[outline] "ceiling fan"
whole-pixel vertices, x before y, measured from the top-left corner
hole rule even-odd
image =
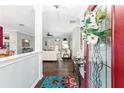
[[[57,10],[61,5],[53,5],[53,8],[54,6]]]
[[[49,32],[45,35],[50,36],[54,36]]]

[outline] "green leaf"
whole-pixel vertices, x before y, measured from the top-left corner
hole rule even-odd
[[[89,18],[87,19],[86,20],[86,24],[90,24],[91,23],[91,19]]]
[[[102,42],[101,38],[98,38],[98,40],[97,44],[100,44]]]
[[[83,27],[80,27],[81,30],[83,30]]]
[[[107,37],[108,35],[108,31],[102,31],[104,32],[100,32],[100,37]]]
[[[104,11],[100,9],[98,9],[96,13],[96,22],[98,23],[102,22],[102,21],[105,17],[106,16],[105,11]]]

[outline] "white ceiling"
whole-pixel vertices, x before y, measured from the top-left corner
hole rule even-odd
[[[49,32],[55,36],[59,37],[62,36],[68,35],[72,32],[75,27],[80,26],[80,21],[83,16],[84,13],[87,7],[88,6],[81,6],[79,5],[75,6],[71,5],[73,6],[61,6],[58,8],[57,9],[53,6],[44,6],[43,11],[43,31],[45,36],[47,32]],[[70,20],[72,20],[76,21],[75,23],[71,23],[70,25]]]
[[[61,6],[57,9],[51,5],[52,6],[44,6],[43,9],[43,31],[46,36],[47,31],[48,32],[52,33],[55,36],[63,36],[68,35],[72,32],[75,27],[79,26],[81,16],[82,18],[83,16],[83,14],[87,7],[88,6],[79,6],[81,5],[73,6]],[[0,25],[3,25],[5,30],[18,30],[20,31],[29,33],[34,34],[35,22],[35,17],[34,10],[32,6],[0,6]],[[71,20],[77,21],[74,23],[69,23],[70,21]],[[24,26],[19,26],[19,24],[24,24]]]
[[[0,6],[0,25],[3,25],[4,26],[4,30],[11,30],[9,31],[13,30],[17,30],[32,34],[32,33],[34,34],[35,19],[34,21],[35,16],[34,11],[32,6]],[[19,26],[19,24],[24,24],[24,26]]]

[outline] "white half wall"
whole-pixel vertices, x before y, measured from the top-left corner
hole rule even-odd
[[[42,61],[39,61],[41,54],[42,53],[37,52],[33,52],[31,53],[22,54],[18,55],[9,57],[5,59],[6,58],[1,58],[0,61],[0,88],[27,88],[34,87],[41,78],[40,78],[42,73],[39,73],[42,71],[40,71],[42,66],[38,66],[42,64]]]

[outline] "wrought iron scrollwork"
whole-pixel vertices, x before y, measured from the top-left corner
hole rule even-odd
[[[92,74],[93,78],[93,84],[95,88],[99,88],[102,87],[102,82],[100,76],[101,71],[103,67],[103,61],[102,56],[100,52],[100,46],[98,45],[94,45],[93,48],[92,60],[93,64],[93,70]]]

